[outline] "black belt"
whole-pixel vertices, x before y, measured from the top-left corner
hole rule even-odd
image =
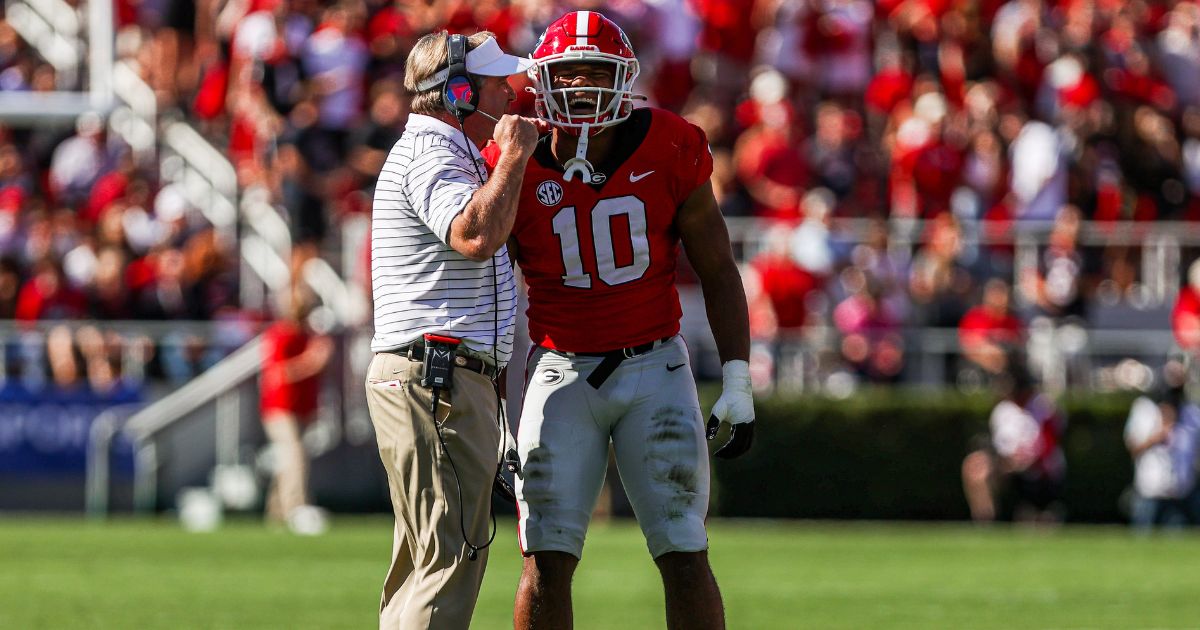
[[[570,353],[576,356],[593,357],[599,357],[603,359],[592,371],[586,380],[594,389],[599,389],[615,370],[624,360],[633,358],[646,353],[669,341],[671,337],[664,338],[639,345],[605,352],[580,352]]]
[[[486,362],[479,358],[459,353],[456,353],[454,361],[456,367],[479,373],[494,380],[499,372],[497,367]],[[425,347],[423,343],[417,342],[386,352],[407,358],[414,361],[424,361]]]

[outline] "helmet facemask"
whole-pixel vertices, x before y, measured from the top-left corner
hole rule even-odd
[[[539,117],[573,135],[589,136],[626,120],[633,110],[633,84],[639,72],[638,61],[621,56],[573,47],[564,52],[537,60],[537,64],[528,71],[534,85],[536,113]],[[600,64],[611,64],[613,68],[613,84],[607,87],[597,86],[579,87],[575,86],[555,87],[554,72],[558,66],[577,63]]]
[[[618,26],[597,12],[575,11],[566,14],[548,26],[531,56],[536,64],[527,71],[534,87],[536,115],[566,133],[578,137],[575,156],[564,163],[564,179],[569,182],[577,173],[585,181],[595,184],[604,182],[604,173],[595,173],[587,157],[588,138],[629,118],[633,109],[633,85],[639,72],[639,65],[628,38]],[[560,87],[554,82],[555,70],[565,64],[611,64],[613,78],[610,85],[564,85]],[[585,83],[598,83],[594,74]]]

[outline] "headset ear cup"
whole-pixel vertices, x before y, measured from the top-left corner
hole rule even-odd
[[[468,116],[475,111],[478,103],[479,95],[476,83],[466,69],[466,50],[467,42],[466,37],[460,34],[453,34],[447,41],[447,77],[442,89],[442,100],[445,108],[461,122]]]
[[[449,76],[443,89],[443,103],[447,110],[461,120],[475,111],[478,103],[479,96],[475,84],[467,74]]]

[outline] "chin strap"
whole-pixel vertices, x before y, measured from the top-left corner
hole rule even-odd
[[[591,182],[593,169],[592,165],[586,158],[589,135],[589,124],[584,123],[577,144],[576,155],[564,164],[564,181],[570,182],[575,174],[579,174],[583,182],[587,183]]]

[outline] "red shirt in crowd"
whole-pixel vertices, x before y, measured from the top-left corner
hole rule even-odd
[[[772,132],[756,134],[748,141],[742,154],[743,162],[738,165],[741,177],[747,184],[752,185],[756,182],[764,182],[795,191],[795,198],[780,198],[776,204],[763,199],[756,209],[755,214],[763,218],[791,221],[800,219],[798,204],[801,190],[808,182],[808,170],[805,157],[796,144],[788,142],[785,136]]]
[[[93,187],[86,204],[79,213],[79,217],[85,221],[93,224],[98,222],[104,210],[112,203],[123,197],[128,190],[129,179],[121,170],[113,170],[99,177]]]
[[[314,336],[294,322],[282,320],[274,323],[263,334],[263,358],[264,362],[261,392],[261,407],[264,418],[270,418],[269,411],[285,411],[295,415],[299,420],[310,419],[317,409],[320,378],[319,374],[295,382],[287,383],[283,372],[286,362],[304,353]]]
[[[200,120],[212,120],[224,113],[229,79],[229,66],[227,61],[221,61],[207,68],[201,79],[193,101],[193,112]]]
[[[702,23],[699,44],[702,50],[722,53],[736,60],[747,63],[753,59],[757,32],[752,22],[754,4],[753,0],[691,0],[695,14],[699,17]]]
[[[912,179],[915,185],[920,214],[927,217],[933,217],[950,210],[950,200],[953,193],[960,185],[964,158],[962,152],[945,141],[936,141],[920,149],[916,154],[912,166]]]
[[[26,200],[27,195],[24,189],[19,185],[15,184],[11,184],[6,186],[0,187],[0,212],[12,213],[14,219],[18,215]]]
[[[32,278],[20,289],[15,309],[15,319],[26,321],[68,319],[78,319],[87,317],[87,299],[84,294],[67,285],[61,275],[42,273]]]
[[[1113,92],[1117,95],[1163,109],[1167,109],[1173,106],[1175,102],[1174,91],[1163,81],[1155,77],[1143,74],[1138,74],[1119,68],[1110,68],[1105,71],[1104,76]]]
[[[370,43],[386,37],[410,37],[413,33],[413,29],[406,15],[397,6],[389,4],[383,8],[371,18],[367,26],[367,38]]]
[[[969,310],[960,321],[959,328],[960,343],[964,346],[973,345],[983,341],[987,341],[998,344],[1015,345],[1020,342],[1022,335],[1022,325],[1019,319],[1011,313],[1007,312],[1000,314],[981,304]]]
[[[871,80],[866,89],[864,97],[867,107],[881,114],[890,114],[896,106],[910,96],[913,85],[913,77],[899,67],[890,67],[876,74]]]
[[[751,261],[751,267],[758,275],[762,290],[768,299],[774,312],[778,329],[793,329],[805,326],[807,314],[806,299],[809,293],[819,288],[821,283],[818,278],[795,263],[790,257],[783,255],[766,254]]]
[[[1172,329],[1179,344],[1182,349],[1194,353],[1200,351],[1200,292],[1190,286],[1185,286],[1180,292],[1179,297],[1172,311]]]

